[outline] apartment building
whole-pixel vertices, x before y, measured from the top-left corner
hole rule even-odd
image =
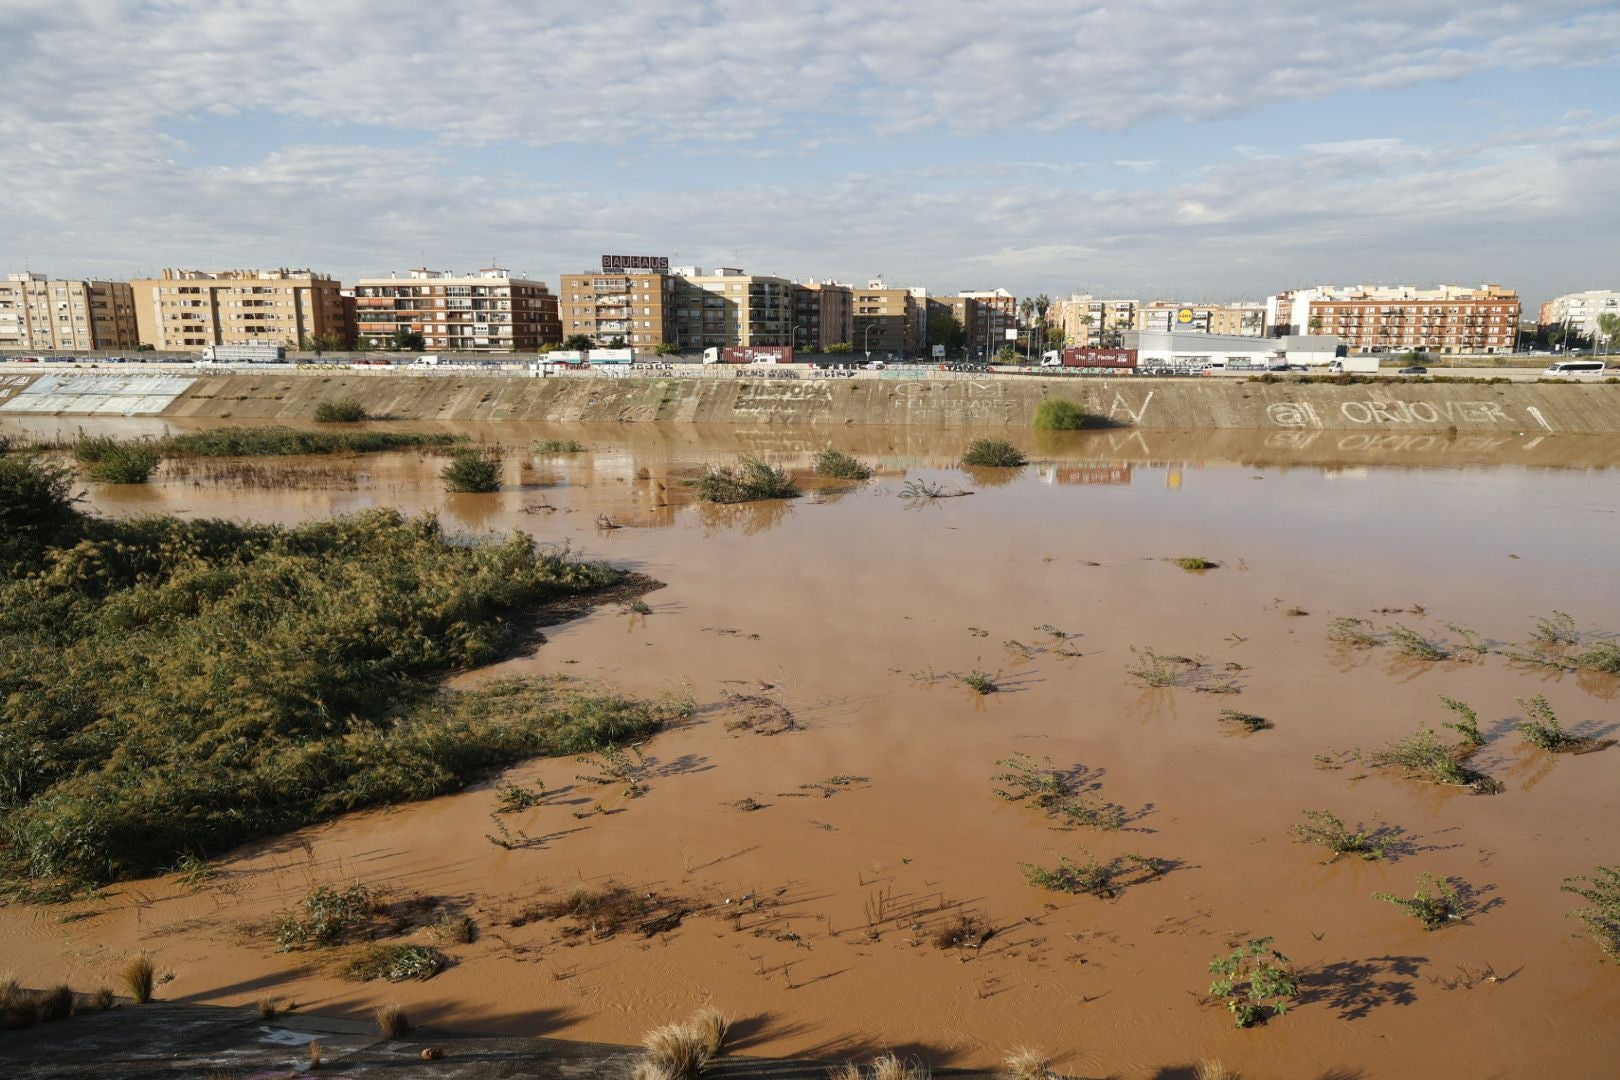
[[[674,343],[683,350],[708,347],[786,345],[792,344],[795,304],[795,283],[778,276],[749,274],[738,268],[718,268],[706,275],[699,266],[675,267],[672,331]]]
[[[133,292],[129,283],[97,280],[53,280],[42,274],[24,272],[8,274],[0,286],[0,349],[24,349],[58,351],[135,349],[138,341]]]
[[[918,347],[918,300],[909,288],[890,288],[880,279],[871,279],[864,289],[853,290],[852,344],[855,351],[877,355],[908,355]]]
[[[399,329],[421,333],[425,349],[499,353],[533,350],[563,341],[558,301],[545,283],[513,275],[507,269],[491,267],[465,274],[419,268],[386,278],[360,279],[355,286],[356,327],[362,345],[385,345]]]
[[[197,349],[212,345],[264,344],[300,347],[317,335],[341,342],[344,329],[343,303],[338,280],[306,269],[200,271],[185,269],[165,269],[159,279],[140,279],[131,283],[140,342],[156,349]]]
[[[1597,320],[1604,314],[1620,315],[1620,291],[1608,290],[1591,290],[1557,297],[1542,304],[1539,310],[1538,325],[1542,327],[1563,326],[1574,333],[1595,341],[1601,340],[1602,331]]]
[[[831,345],[853,343],[853,291],[849,286],[830,281],[812,282],[794,284],[793,345],[797,348],[810,351],[825,351]]]
[[[1415,350],[1444,354],[1495,354],[1512,352],[1516,344],[1521,305],[1517,292],[1489,282],[1477,289],[1453,285],[1425,288],[1414,286],[1321,286],[1277,294],[1267,299],[1267,323],[1273,334],[1330,334],[1344,340],[1351,354]]]
[[[1017,297],[1003,287],[992,290],[960,291],[956,298],[969,302],[964,305],[960,317],[971,348],[988,347],[991,354],[1010,342],[1005,331],[1019,329]]]
[[[666,343],[679,344],[673,331],[676,279],[664,271],[614,269],[562,275],[558,300],[561,315],[563,339],[584,334],[602,347],[612,347],[617,341],[634,348],[651,349]]]
[[[1101,299],[1089,294],[1077,293],[1055,303],[1047,318],[1062,329],[1067,344],[1077,347],[1118,347],[1123,334],[1138,330],[1138,315],[1141,305],[1137,299]]]
[[[1219,305],[1158,300],[1142,305],[1137,309],[1135,329],[1152,332],[1206,333],[1227,336],[1261,337],[1265,335],[1266,306],[1258,302],[1241,302]]]

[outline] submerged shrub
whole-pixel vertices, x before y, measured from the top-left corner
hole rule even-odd
[[[828,448],[817,453],[814,460],[815,471],[820,475],[836,479],[867,480],[873,475],[873,469],[849,455],[834,448]]]
[[[76,535],[81,519],[74,508],[75,498],[71,495],[74,473],[63,466],[20,455],[0,455],[0,576],[20,565],[33,565],[49,546],[69,543]]]
[[[972,466],[1001,467],[1019,467],[1027,464],[1027,459],[1023,453],[1010,443],[1003,440],[980,439],[972,442],[964,453],[961,460],[963,465]]]
[[[781,469],[756,458],[744,454],[735,465],[710,466],[696,484],[698,497],[707,502],[726,504],[763,500],[797,498],[801,493],[790,477]]]
[[[500,490],[500,458],[475,450],[465,450],[457,452],[441,473],[447,491],[459,493],[490,493]]]
[[[1047,398],[1038,403],[1031,425],[1037,430],[1077,430],[1086,426],[1087,418],[1084,412],[1074,403],[1063,399]]]
[[[314,419],[318,422],[358,422],[370,419],[366,409],[358,400],[351,398],[343,398],[338,400],[320,402],[315,408]]]
[[[369,431],[304,431],[282,426],[226,427],[212,428],[170,436],[159,443],[161,451],[171,456],[193,456],[200,457],[318,455],[349,453],[372,453],[421,448],[440,448],[467,442],[467,436],[441,433]]]
[[[1443,878],[1428,872],[1424,872],[1419,875],[1416,891],[1410,899],[1383,892],[1374,893],[1374,898],[1394,905],[1420,921],[1426,930],[1435,930],[1464,917],[1463,903],[1459,889],[1447,878]]]
[[[1272,947],[1273,938],[1254,939],[1227,955],[1213,957],[1208,970],[1216,976],[1209,989],[1210,996],[1222,1000],[1233,1017],[1236,1028],[1247,1028],[1263,1021],[1269,1008],[1272,1016],[1283,1016],[1300,990],[1288,958]]]
[[[152,444],[141,442],[117,444],[90,462],[87,471],[89,479],[99,483],[122,484],[145,484],[161,460],[159,452]]]
[[[425,980],[438,973],[445,965],[445,956],[430,946],[406,944],[377,944],[369,947],[348,962],[344,970],[345,977],[358,981],[368,981],[381,978],[396,982],[408,979]]]
[[[1569,913],[1584,925],[1606,957],[1620,959],[1620,868],[1608,866],[1597,866],[1591,876],[1578,876],[1567,878],[1560,890],[1579,896],[1591,905]]]
[[[585,451],[585,447],[577,441],[572,439],[561,440],[557,439],[548,439],[531,442],[530,452],[536,454],[580,453]]]

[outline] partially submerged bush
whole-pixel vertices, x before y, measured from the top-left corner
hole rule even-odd
[[[962,464],[968,466],[995,467],[1019,467],[1027,464],[1027,459],[1023,453],[1010,443],[1003,440],[979,439],[970,443],[961,460]]]
[[[1471,787],[1483,793],[1492,786],[1485,775],[1467,766],[1465,762],[1479,744],[1466,742],[1460,747],[1445,747],[1432,729],[1424,728],[1411,735],[1397,740],[1371,753],[1368,757],[1369,764],[1378,767],[1397,767],[1403,769],[1409,777],[1439,784]]]
[[[161,441],[159,447],[166,455],[207,457],[318,455],[349,453],[372,453],[427,448],[441,448],[467,442],[467,436],[441,433],[368,431],[305,431],[282,426],[260,427],[216,427],[171,436]]]
[[[975,669],[969,673],[957,676],[966,686],[977,694],[982,696],[996,692],[999,688],[993,676],[979,669]]]
[[[549,439],[532,442],[530,448],[530,452],[536,454],[568,454],[585,452],[586,447],[574,439]]]
[[[1274,726],[1262,716],[1229,709],[1221,709],[1218,718],[1220,722],[1233,725],[1247,732],[1252,733],[1268,729]]]
[[[1463,738],[1465,747],[1476,748],[1484,745],[1485,739],[1479,728],[1477,715],[1473,709],[1464,702],[1442,695],[1440,699],[1441,703],[1459,718],[1453,722],[1445,722],[1442,726],[1455,731]]]
[[[1031,885],[1048,890],[1074,894],[1086,894],[1106,899],[1114,898],[1126,887],[1152,880],[1163,874],[1170,867],[1160,859],[1127,853],[1102,862],[1086,851],[1083,864],[1061,856],[1057,866],[1050,869],[1029,863],[1021,864],[1026,880]]]
[[[1223,1002],[1233,1017],[1236,1028],[1247,1028],[1264,1021],[1268,1008],[1272,1016],[1283,1016],[1300,990],[1288,958],[1272,947],[1273,938],[1253,939],[1229,954],[1215,957],[1209,964],[1209,971],[1216,976],[1209,989],[1209,994]]]
[[[77,539],[82,521],[74,506],[73,471],[63,466],[20,455],[0,456],[0,576],[9,576],[14,569],[33,569],[46,549],[55,546],[69,546]]]
[[[1038,403],[1031,426],[1037,430],[1077,430],[1086,426],[1087,417],[1077,404],[1066,400],[1054,398],[1047,398]]]
[[[797,498],[801,493],[792,480],[783,470],[751,456],[743,455],[735,465],[710,466],[696,484],[698,497],[711,503],[730,504],[763,500]]]
[[[1565,612],[1554,610],[1550,616],[1537,618],[1532,637],[1537,643],[1553,646],[1576,644],[1578,638],[1573,618]]]
[[[373,944],[349,961],[344,970],[345,977],[358,981],[381,979],[395,982],[410,979],[425,980],[438,973],[445,965],[445,957],[432,947],[412,944]]]
[[[1601,641],[1594,643],[1587,649],[1574,655],[1571,660],[1577,669],[1611,675],[1620,675],[1620,645],[1612,641]]]
[[[1458,889],[1451,881],[1428,872],[1419,874],[1417,887],[1412,898],[1405,898],[1382,892],[1373,893],[1374,898],[1394,905],[1420,921],[1426,930],[1435,930],[1464,917],[1462,897]]]
[[[990,778],[999,786],[994,790],[997,796],[1008,801],[1022,802],[1039,809],[1060,826],[1083,826],[1108,831],[1118,830],[1124,826],[1127,816],[1124,808],[1114,803],[1100,800],[1082,791],[1071,777],[1054,769],[1049,758],[1040,766],[1026,754],[1017,754],[997,762],[1005,771]]]
[[[1380,640],[1369,621],[1362,618],[1336,618],[1330,621],[1327,634],[1330,641],[1359,648],[1371,647],[1379,644]]]
[[[162,459],[154,444],[142,442],[116,443],[117,444],[91,461],[87,469],[88,478],[95,482],[114,484],[145,484]]]
[[[1405,625],[1393,625],[1385,628],[1391,643],[1399,653],[1412,659],[1428,662],[1433,662],[1447,659],[1450,654],[1445,650]]]
[[[1352,854],[1367,860],[1382,858],[1393,840],[1393,832],[1382,824],[1372,827],[1358,826],[1354,829],[1347,827],[1343,820],[1325,810],[1307,810],[1302,812],[1306,821],[1289,827],[1298,841],[1319,844],[1333,853],[1330,862],[1343,854]]]
[[[1193,571],[1204,571],[1219,568],[1220,564],[1199,556],[1177,558],[1173,561],[1184,570]]]
[[[317,403],[313,418],[318,422],[339,423],[347,423],[364,421],[370,418],[366,408],[356,399],[350,397]]]
[[[1556,753],[1573,751],[1583,745],[1586,741],[1565,731],[1544,695],[1538,694],[1531,698],[1517,700],[1526,718],[1515,727],[1529,743],[1541,749]]]
[[[501,484],[500,476],[501,462],[497,455],[476,450],[464,450],[454,453],[451,462],[440,472],[447,491],[458,493],[489,493],[499,491]]]
[[[836,479],[865,480],[872,477],[873,469],[849,455],[832,447],[819,451],[814,460],[815,471],[820,475]]]
[[[274,935],[278,949],[283,952],[302,948],[333,946],[351,939],[369,926],[373,918],[381,909],[381,903],[367,886],[357,883],[340,891],[328,886],[319,886],[306,895],[297,911],[284,915],[278,922]]]
[[[1590,876],[1574,876],[1566,879],[1560,890],[1576,895],[1587,901],[1590,906],[1569,913],[1584,925],[1606,957],[1620,960],[1620,867],[1598,866]]]

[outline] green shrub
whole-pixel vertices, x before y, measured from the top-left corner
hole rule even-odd
[[[467,442],[467,436],[440,433],[368,431],[305,431],[279,426],[262,427],[228,427],[212,428],[170,436],[159,444],[160,451],[169,456],[211,457],[317,455],[352,453],[374,453],[423,448],[441,448]]]
[[[443,954],[430,946],[407,944],[374,944],[349,961],[344,970],[345,977],[358,981],[368,981],[381,978],[396,982],[408,979],[426,980],[442,970],[446,962]]]
[[[1037,430],[1077,430],[1086,426],[1087,417],[1077,405],[1064,399],[1048,398],[1038,403],[1032,423],[1033,428]]]
[[[1247,1028],[1263,1021],[1269,1008],[1273,1016],[1283,1016],[1300,990],[1288,958],[1272,947],[1273,939],[1266,937],[1249,941],[1246,945],[1226,955],[1213,957],[1208,970],[1216,976],[1209,989],[1210,996],[1222,1000],[1232,1015],[1237,1028]]]
[[[1174,560],[1176,564],[1184,570],[1193,571],[1204,571],[1219,568],[1220,564],[1202,557],[1182,557]]]
[[[471,542],[446,536],[436,519],[377,510],[292,528],[158,517],[115,521],[76,515],[65,546],[46,549],[28,575],[0,580],[0,874],[11,885],[42,891],[159,872],[188,852],[204,854],[353,810],[450,792],[508,763],[537,755],[577,753],[657,731],[672,707],[579,691],[565,681],[500,681],[457,693],[438,691],[441,676],[494,661],[524,641],[519,613],[615,583],[617,571],[538,549],[527,535]]]
[[[1591,905],[1569,913],[1584,925],[1606,957],[1620,959],[1620,867],[1598,866],[1592,876],[1578,876],[1567,878],[1560,890],[1579,896]]]
[[[1380,640],[1369,621],[1363,618],[1349,617],[1330,620],[1327,635],[1330,641],[1359,648],[1373,647],[1380,644]]]
[[[814,459],[815,472],[823,476],[836,479],[867,480],[873,475],[873,469],[849,455],[834,448],[828,448],[819,452]]]
[[[1565,731],[1543,694],[1537,694],[1533,698],[1517,699],[1527,718],[1515,727],[1533,746],[1552,752],[1567,752],[1584,743],[1584,740]]]
[[[1620,675],[1620,646],[1611,641],[1594,642],[1589,648],[1573,656],[1573,663],[1577,669],[1597,672],[1613,675]]]
[[[964,453],[961,460],[962,464],[968,466],[1003,467],[1020,467],[1027,464],[1027,459],[1024,454],[1011,444],[1002,440],[979,439],[972,442]]]
[[[1462,701],[1441,695],[1440,700],[1444,706],[1459,718],[1454,722],[1445,722],[1442,726],[1455,731],[1464,738],[1464,745],[1470,748],[1477,748],[1485,745],[1485,738],[1479,728],[1477,715],[1473,709]]]
[[[121,443],[90,462],[87,470],[89,479],[96,482],[114,484],[145,484],[161,460],[158,450],[150,443]]]
[[[477,450],[463,450],[454,453],[451,462],[440,472],[447,491],[459,493],[492,493],[500,490],[500,458]]]
[[[1325,810],[1307,810],[1303,812],[1305,822],[1289,827],[1299,842],[1315,843],[1330,849],[1335,860],[1340,854],[1353,854],[1368,860],[1380,859],[1386,853],[1392,838],[1391,831],[1386,826],[1348,828],[1342,820]]]
[[[1056,867],[1050,869],[1028,863],[1021,864],[1027,883],[1040,888],[1072,894],[1086,894],[1108,899],[1116,897],[1125,887],[1158,878],[1169,866],[1159,859],[1131,854],[1123,854],[1103,863],[1086,851],[1086,861],[1081,864],[1062,856]]]
[[[996,692],[999,688],[993,676],[988,673],[976,669],[969,673],[958,677],[966,686],[981,696]]]
[[[1450,654],[1412,629],[1403,625],[1385,627],[1391,643],[1399,653],[1412,659],[1428,662],[1434,662],[1447,659]]]
[[[728,504],[763,500],[797,498],[801,493],[790,477],[782,470],[754,457],[743,455],[735,465],[710,466],[697,482],[697,495],[706,502]]]
[[[317,887],[306,896],[299,911],[285,915],[279,921],[274,934],[278,950],[285,951],[310,947],[328,947],[348,940],[369,926],[373,918],[381,909],[380,903],[366,886],[357,883],[341,891],[325,886]]]
[[[0,457],[0,578],[20,568],[33,566],[49,546],[70,544],[76,537],[81,519],[74,506],[76,499],[72,494],[74,475],[69,468],[27,456],[10,454]]]
[[[1382,892],[1374,893],[1374,898],[1395,905],[1419,920],[1427,930],[1435,930],[1464,917],[1462,898],[1457,888],[1451,881],[1428,872],[1419,874],[1417,887],[1412,898],[1404,898]]]
[[[530,447],[530,452],[534,454],[549,454],[580,453],[584,452],[586,448],[576,440],[547,439],[534,441]]]
[[[345,398],[320,402],[315,408],[314,419],[318,422],[339,422],[344,423],[365,421],[370,418],[368,412],[358,400],[351,398]]]
[[[1573,618],[1565,612],[1554,610],[1550,617],[1538,618],[1531,638],[1540,644],[1554,646],[1575,644],[1578,639]]]
[[[1273,727],[1272,723],[1263,717],[1255,714],[1228,709],[1221,709],[1218,718],[1220,722],[1234,725],[1250,733],[1258,732]]]
[[[72,445],[72,453],[75,460],[81,463],[89,464],[101,461],[116,451],[120,445],[116,439],[108,436],[81,436]]]

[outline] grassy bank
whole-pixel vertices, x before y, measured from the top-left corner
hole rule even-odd
[[[622,579],[609,567],[537,550],[527,535],[471,542],[446,535],[437,521],[381,510],[291,528],[156,517],[114,521],[84,515],[70,504],[64,470],[11,454],[0,458],[0,505],[27,527],[0,542],[0,872],[20,891],[49,894],[166,868],[185,853],[206,854],[354,808],[421,798],[450,791],[502,764],[538,754],[573,753],[654,731],[681,708],[586,692],[558,681],[501,683],[471,692],[445,692],[437,685],[444,674],[493,661],[530,637],[533,609],[608,588]]]
[[[466,443],[467,436],[435,433],[373,431],[305,431],[279,426],[266,427],[232,427],[214,428],[172,436],[159,441],[159,449],[166,456],[269,456],[373,453],[420,448],[440,448]]]

